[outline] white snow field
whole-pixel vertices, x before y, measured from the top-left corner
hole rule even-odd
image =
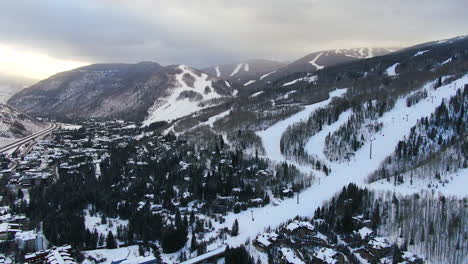
[[[217,66],[215,67],[216,75],[219,79],[221,76],[221,74],[219,66]]]
[[[256,82],[256,80],[250,80],[243,85],[243,86],[247,86],[251,84]]]
[[[276,70],[265,74],[260,77],[260,81],[261,80],[276,72]]]
[[[238,64],[234,70],[230,75],[230,77],[231,77],[238,73],[241,68],[243,64],[241,63],[242,64]]]
[[[369,141],[355,153],[355,160],[345,163],[331,163],[332,172],[326,177],[321,178],[320,182],[303,191],[300,195],[299,204],[296,202],[296,198],[289,198],[276,205],[270,204],[261,208],[253,208],[238,214],[231,213],[226,216],[226,223],[220,224],[215,221],[214,225],[217,230],[224,227],[230,228],[235,220],[239,220],[239,236],[228,238],[227,243],[233,246],[239,245],[249,239],[253,239],[258,233],[262,232],[268,227],[275,227],[298,215],[306,217],[312,216],[316,208],[322,205],[323,201],[328,200],[345,186],[353,182],[360,185],[365,185],[365,181],[368,175],[377,169],[382,161],[393,152],[397,142],[409,134],[411,129],[420,118],[428,117],[442,101],[448,99],[455,94],[457,90],[468,84],[468,75],[449,84],[442,86],[436,90],[433,89],[433,82],[427,84],[421,89],[426,89],[430,98],[435,100],[425,99],[412,106],[410,112],[406,104],[406,97],[400,98],[395,105],[394,109],[384,114],[378,121],[384,124],[380,133],[374,136],[372,159],[369,159]],[[279,149],[281,136],[288,126],[306,118],[316,109],[329,103],[330,99],[323,102],[307,106],[306,109],[282,121],[263,131],[256,133],[262,138],[267,157],[275,161],[284,161],[285,159]],[[335,90],[330,96],[337,96],[343,94],[345,90]],[[468,191],[457,187],[452,188],[467,195]],[[463,177],[462,181],[466,182],[466,172],[462,171],[458,173]],[[319,132],[317,141],[325,139],[325,135]],[[455,180],[452,185],[457,185]]]
[[[195,129],[196,128],[201,126],[206,125],[212,128],[214,123],[215,122],[220,119],[224,118],[225,116],[229,115],[232,110],[233,109],[229,109],[229,110],[220,113],[220,114],[212,116],[206,121],[199,124],[190,129],[191,130]]]
[[[257,92],[249,96],[249,97],[254,98],[252,97],[256,97],[264,93],[264,91],[260,91],[258,92]]]
[[[379,190],[391,191],[407,195],[411,194],[418,193],[422,190],[427,190],[432,191],[436,193],[440,193],[447,196],[453,196],[462,198],[467,196],[468,194],[467,188],[468,184],[468,170],[467,168],[461,169],[455,173],[452,174],[448,177],[451,178],[449,182],[443,185],[436,181],[430,182],[431,186],[432,187],[428,188],[428,181],[424,180],[414,179],[412,184],[408,181],[398,185],[394,186],[392,179],[389,183],[386,179],[384,179],[374,182],[369,185],[372,189]]]
[[[149,114],[147,118],[142,124],[145,126],[158,121],[168,121],[183,117],[209,106],[209,104],[200,105],[200,102],[216,98],[223,97],[215,91],[212,85],[212,82],[206,74],[202,73],[201,77],[194,73],[188,66],[182,65],[177,67],[183,72],[176,75],[176,84],[174,88],[172,88],[170,96],[157,100],[149,110],[148,109]],[[197,92],[203,99],[199,101],[192,100],[188,98],[179,98],[180,93],[190,91]],[[182,79],[185,74],[192,76],[195,80],[192,88]],[[211,90],[205,94],[206,86]]]
[[[115,261],[119,261],[125,259],[138,259],[139,255],[138,245],[133,245],[135,246],[130,246],[121,248],[111,249],[101,249],[86,251],[84,251],[84,255],[86,258],[82,264],[94,264],[94,261],[87,260],[87,256],[96,260],[101,260],[103,261],[98,263],[103,264],[110,264]]]
[[[310,83],[312,82],[316,82],[318,80],[318,76],[314,75],[312,76],[308,76],[300,78],[294,80],[283,84],[282,87],[285,87],[296,83],[301,81],[305,81]]]
[[[397,76],[398,74],[396,72],[396,67],[401,63],[396,63],[394,64],[388,68],[386,70],[386,75],[389,76]]]
[[[353,111],[349,110],[340,115],[338,120],[330,125],[325,127],[319,132],[317,134],[310,138],[305,147],[306,152],[310,155],[313,155],[323,160],[326,160],[326,158],[323,151],[325,146],[325,138],[328,134],[333,132],[337,130],[341,126],[347,122]]]
[[[320,70],[324,68],[324,66],[319,65],[316,63],[320,56],[322,56],[323,53],[318,54],[312,61],[309,62],[309,63],[316,67],[317,70]]]
[[[442,66],[443,65],[450,63],[452,60],[452,58],[447,59],[446,61],[442,62]]]
[[[261,138],[263,145],[265,149],[266,155],[269,159],[273,161],[280,162],[286,161],[285,157],[282,154],[280,148],[280,143],[281,137],[288,127],[293,124],[307,119],[311,113],[320,108],[330,103],[333,97],[340,96],[344,94],[347,89],[339,89],[330,93],[329,99],[321,102],[310,105],[305,106],[305,109],[284,120],[278,122],[272,126],[265,130],[257,132],[257,135]]]
[[[423,55],[424,54],[430,51],[431,50],[425,50],[421,51],[418,51],[414,56],[414,57]]]

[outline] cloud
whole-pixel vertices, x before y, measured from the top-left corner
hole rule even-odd
[[[269,58],[285,60],[292,60],[311,52],[323,49],[365,46],[383,46],[406,45],[464,34],[468,26],[468,16],[464,13],[468,8],[468,0],[360,0],[255,0],[194,0],[190,1],[182,0],[46,0],[40,1],[16,0],[0,2],[0,28],[1,42],[17,48],[23,48],[65,60],[96,62],[131,62],[150,60],[166,64],[184,63],[199,66],[250,58]]]

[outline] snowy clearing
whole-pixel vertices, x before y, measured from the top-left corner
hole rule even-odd
[[[466,168],[460,170],[449,177],[453,179],[450,182],[443,184],[435,180],[433,182],[429,182],[426,180],[415,179],[412,184],[408,181],[402,184],[394,185],[393,180],[389,182],[385,179],[374,182],[369,185],[372,189],[390,191],[392,191],[407,195],[429,190],[447,196],[454,196],[462,198],[467,196],[468,194],[466,187],[468,184],[468,169]],[[432,185],[429,189],[428,184]]]
[[[333,132],[337,130],[341,126],[347,122],[353,111],[349,110],[340,115],[338,120],[330,125],[326,126],[319,132],[317,134],[310,138],[305,147],[305,151],[310,155],[314,155],[321,159],[326,160],[326,158],[323,151],[325,146],[325,139],[328,134]]]
[[[288,99],[290,95],[297,92],[296,90],[293,90],[286,93],[286,94],[281,97],[284,99]]]
[[[315,104],[305,106],[305,109],[284,120],[278,122],[272,126],[265,130],[255,133],[262,139],[262,143],[265,149],[266,155],[269,159],[273,161],[280,162],[286,161],[285,157],[282,154],[280,148],[280,143],[281,137],[288,127],[293,124],[309,118],[310,114],[316,110],[330,103],[333,97],[340,96],[344,94],[347,89],[339,89],[330,93],[330,97],[326,100]]]
[[[420,51],[415,54],[414,57],[423,55],[424,54],[430,51],[431,50],[422,50],[424,51]]]
[[[355,160],[347,163],[333,164],[332,171],[329,176],[322,178],[319,184],[314,185],[301,193],[299,205],[294,198],[286,199],[277,205],[270,204],[261,208],[254,208],[237,214],[231,213],[226,216],[226,222],[222,224],[215,223],[216,229],[232,226],[234,220],[239,219],[239,236],[231,237],[227,242],[231,245],[239,245],[245,242],[248,238],[252,239],[260,232],[264,231],[268,226],[275,227],[298,215],[308,217],[312,216],[315,209],[338,192],[345,186],[352,182],[363,185],[368,175],[377,169],[382,161],[393,152],[398,141],[410,133],[411,127],[415,125],[420,118],[429,116],[441,102],[453,96],[459,88],[468,83],[468,75],[452,83],[442,86],[436,90],[432,90],[432,83],[426,84],[423,88],[429,90],[430,96],[434,96],[434,100],[423,100],[412,106],[409,112],[406,106],[406,98],[400,98],[397,102],[394,109],[386,113],[378,120],[384,124],[380,134],[375,135],[373,146],[373,157],[369,160],[369,141],[355,153]],[[288,126],[300,120],[308,117],[312,111],[326,104],[322,102],[308,106],[302,111],[285,120],[279,122],[266,130],[256,133],[261,137],[267,156],[273,160],[285,161],[279,148],[281,135]],[[343,90],[335,91],[335,96],[342,94]]]
[[[282,85],[282,87],[290,86],[291,85],[301,81],[305,81],[309,83],[316,82],[318,80],[318,76],[314,75],[309,77],[309,76],[301,78],[299,78],[295,80],[288,82]]]
[[[249,96],[251,97],[256,97],[263,93],[264,93],[264,91],[260,91],[255,93],[251,95]]]
[[[84,260],[83,264],[94,264],[94,262],[87,259],[89,257],[95,260],[100,264],[109,264],[125,259],[135,259],[139,257],[139,253],[138,246],[134,244],[134,246],[112,249],[99,249],[95,250],[85,251],[83,253],[86,259]],[[100,259],[103,262],[99,262]]]
[[[441,66],[442,65],[444,65],[450,63],[452,60],[452,58],[447,59],[446,61],[442,62]]]
[[[256,82],[256,80],[251,80],[249,81],[243,85],[244,87]]]
[[[400,63],[396,63],[394,64],[388,68],[387,68],[385,72],[387,76],[397,76],[398,74],[396,73],[396,69]]]
[[[241,68],[243,64],[238,64],[231,74],[230,75],[231,77],[238,73]]]
[[[312,61],[309,62],[309,63],[316,67],[317,70],[320,70],[324,68],[324,66],[319,65],[316,63],[320,56],[322,56],[323,53],[318,54]]]
[[[201,77],[194,73],[188,66],[182,65],[177,67],[183,72],[176,75],[176,85],[172,90],[170,95],[164,98],[158,99],[148,111],[148,118],[142,123],[145,126],[158,121],[169,121],[186,116],[209,106],[209,104],[205,104],[201,105],[200,102],[216,98],[223,97],[215,91],[212,85],[213,83],[206,74],[202,74]],[[203,99],[197,100],[190,98],[181,97],[185,91],[195,93]],[[189,86],[184,79],[184,75],[191,76],[194,80],[193,87]]]
[[[192,129],[196,128],[200,126],[207,125],[211,127],[213,127],[214,122],[215,122],[220,119],[224,118],[225,116],[229,115],[232,110],[233,109],[229,109],[229,110],[223,112],[217,115],[215,115],[209,118],[208,120],[197,125],[192,128],[190,129]]]
[[[261,80],[276,72],[276,70],[265,74],[260,77],[260,81]]]

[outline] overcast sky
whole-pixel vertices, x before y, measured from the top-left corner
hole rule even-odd
[[[468,0],[160,0],[1,0],[0,5],[0,71],[35,78],[41,78],[56,72],[86,64],[101,62],[123,62],[154,61],[164,64],[187,64],[197,67],[252,58],[264,58],[282,60],[293,60],[313,51],[336,48],[371,46],[404,46],[432,40],[468,34]]]

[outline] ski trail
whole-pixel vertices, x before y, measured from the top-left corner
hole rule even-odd
[[[242,64],[238,64],[234,70],[230,75],[231,77],[238,73],[241,68],[243,64],[241,63]]]
[[[314,155],[320,159],[327,160],[324,154],[325,140],[326,136],[330,133],[332,133],[337,130],[341,126],[347,122],[353,111],[349,110],[342,113],[337,121],[327,126],[324,126],[322,130],[313,136],[308,141],[305,146],[305,151],[310,155]]]
[[[319,54],[311,61],[309,63],[316,67],[317,70],[320,70],[324,68],[324,66],[319,65],[316,63],[319,58],[323,53],[323,52]]]
[[[283,156],[281,152],[280,145],[281,138],[283,134],[289,126],[293,124],[309,118],[310,114],[316,110],[324,106],[328,105],[331,101],[333,97],[340,96],[344,94],[347,89],[339,89],[330,93],[329,99],[321,102],[310,105],[305,106],[305,109],[284,120],[278,122],[272,126],[265,130],[256,133],[261,139],[265,150],[266,156],[271,160],[277,162],[287,162],[295,165],[300,170],[304,173],[310,173],[312,169],[308,166],[304,166],[292,161],[288,160]]]
[[[393,152],[398,141],[409,135],[411,128],[421,118],[429,116],[441,102],[453,96],[459,88],[468,83],[468,75],[433,91],[432,83],[425,85],[424,89],[428,90],[429,98],[421,101],[411,107],[411,112],[406,106],[406,98],[400,98],[393,109],[385,114],[378,120],[384,124],[380,134],[376,135],[373,144],[373,157],[369,160],[369,141],[355,153],[356,160],[345,163],[337,163],[329,176],[321,179],[319,183],[312,186],[300,193],[299,204],[295,198],[285,199],[276,206],[272,204],[259,208],[252,208],[239,214],[229,213],[225,218],[223,225],[215,221],[214,226],[216,230],[226,227],[230,228],[235,220],[239,220],[239,235],[228,239],[226,243],[232,246],[240,245],[248,239],[253,239],[259,232],[263,232],[267,227],[275,227],[296,216],[311,217],[318,206],[322,206],[323,201],[328,200],[345,186],[353,182],[363,186],[368,175],[379,167],[380,163]],[[279,122],[272,127],[264,131],[258,132],[263,142],[268,156],[275,160],[284,160],[278,148],[281,133],[287,126],[296,122],[323,104],[318,103],[308,107],[294,116]]]

